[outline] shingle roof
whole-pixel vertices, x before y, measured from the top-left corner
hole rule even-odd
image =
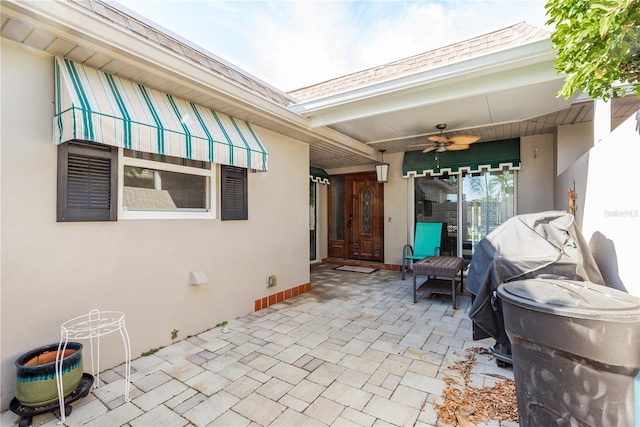
[[[342,92],[405,76],[422,71],[500,50],[512,46],[520,45],[526,42],[547,38],[550,32],[523,22],[489,33],[463,41],[392,62],[346,75],[317,84],[288,92],[299,101],[305,101],[315,99]]]
[[[72,3],[94,13],[104,19],[183,57],[188,60],[252,92],[280,105],[287,106],[293,104],[294,100],[284,92],[270,86],[249,75],[245,72],[226,63],[222,59],[206,54],[202,50],[161,31],[142,21],[137,19],[105,2],[92,0],[67,0]]]

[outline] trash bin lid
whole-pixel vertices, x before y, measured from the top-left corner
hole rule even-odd
[[[640,298],[612,288],[587,282],[552,279],[529,279],[520,281],[509,282],[499,286],[498,291],[499,297],[509,303],[536,311],[570,317],[622,321],[640,321]]]

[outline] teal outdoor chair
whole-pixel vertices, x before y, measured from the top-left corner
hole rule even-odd
[[[403,246],[402,269],[402,280],[405,280],[405,271],[408,266],[409,261],[417,261],[429,256],[440,256],[441,251],[443,228],[443,223],[417,223],[415,233],[414,246],[408,245]]]

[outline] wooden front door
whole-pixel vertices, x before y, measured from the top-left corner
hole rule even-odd
[[[384,261],[384,251],[383,188],[383,184],[377,182],[376,173],[367,173],[347,175],[345,182],[345,201],[348,247],[348,258],[372,261]]]

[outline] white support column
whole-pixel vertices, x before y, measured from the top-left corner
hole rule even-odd
[[[594,118],[593,122],[594,130],[594,145],[597,145],[606,139],[611,132],[611,102],[600,99],[596,99],[594,102]]]

